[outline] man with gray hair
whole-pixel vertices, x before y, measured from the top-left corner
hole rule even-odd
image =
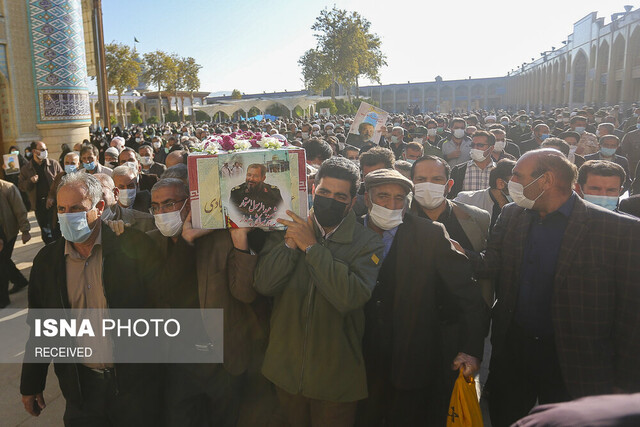
[[[127,229],[119,238],[100,220],[106,203],[102,199],[102,185],[93,175],[82,173],[70,173],[63,178],[57,192],[57,212],[63,237],[40,250],[34,260],[30,276],[29,297],[29,309],[45,308],[60,309],[154,308],[159,306],[163,295],[156,286],[159,255],[148,237],[137,230]],[[80,363],[55,363],[55,369],[66,403],[64,425],[121,425],[154,426],[160,424],[160,378],[159,365],[147,364],[120,364],[106,357]],[[49,363],[23,363],[20,390],[25,411],[37,417],[46,406],[43,395]],[[34,318],[29,315],[27,319],[32,331],[25,352],[34,350]]]
[[[148,212],[151,197],[149,191],[145,190],[140,190],[138,183],[139,173],[137,169],[127,164],[124,164],[114,169],[112,176],[114,182],[119,192],[117,201],[120,206],[127,209],[134,209],[143,212]]]
[[[113,179],[109,176],[105,174],[95,174],[94,176],[101,182],[103,191],[103,199],[105,203],[105,208],[102,215],[102,220],[108,224],[118,235],[122,232],[124,227],[131,227],[143,232],[147,232],[156,228],[153,217],[150,213],[140,211],[133,209],[127,209],[118,204],[119,190],[115,185]],[[118,227],[117,231],[114,227]]]
[[[256,312],[267,300],[259,298],[253,287],[253,273],[259,257],[249,249],[248,228],[241,228],[213,230],[196,229],[192,228],[188,187],[181,179],[169,178],[158,181],[152,188],[151,211],[158,229],[148,233],[161,252],[162,264],[160,278],[166,284],[159,287],[167,290],[171,308],[180,309],[220,308],[224,310],[224,362],[220,364],[173,364],[168,366],[165,396],[165,426],[236,425],[252,353],[260,342],[264,343],[266,338]],[[177,340],[176,345],[196,355],[203,352],[202,343],[210,342],[213,327],[209,321],[196,326],[203,341]]]

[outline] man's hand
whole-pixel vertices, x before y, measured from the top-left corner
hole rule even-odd
[[[466,378],[475,376],[478,372],[480,367],[480,360],[473,356],[468,355],[464,353],[458,353],[452,364],[452,370],[458,370],[463,366],[463,374]]]
[[[247,251],[249,250],[248,234],[253,228],[230,228],[230,234],[235,248],[240,250]]]
[[[49,209],[53,206],[54,202],[54,199],[50,198],[47,198],[46,203],[46,208]]]
[[[26,411],[33,416],[39,416],[41,412],[46,406],[44,398],[42,392],[35,395],[22,395],[22,401]]]
[[[35,175],[31,177],[30,180],[32,183],[36,183],[38,180],[38,175]]]
[[[460,157],[461,153],[460,147],[447,155],[448,159],[452,159]]]
[[[124,233],[125,227],[130,227],[130,224],[126,224],[123,220],[106,220],[108,221],[104,221],[106,225],[110,227],[112,231],[117,235],[115,236],[119,236]]]
[[[23,231],[22,234],[21,239],[23,244],[26,244],[31,238],[30,232],[28,231]]]
[[[286,213],[291,217],[293,221],[290,221],[282,219],[277,219],[277,222],[288,227],[285,236],[285,242],[287,242],[288,246],[293,247],[289,242],[292,240],[299,249],[303,251],[307,248],[317,243],[317,241],[313,227],[311,218],[310,217],[305,220],[296,215],[294,212],[287,210]]]
[[[196,239],[205,235],[209,234],[215,230],[209,229],[194,229],[192,225],[192,215],[190,211],[183,225],[182,236],[185,241],[192,245]],[[233,234],[232,237],[233,240]]]

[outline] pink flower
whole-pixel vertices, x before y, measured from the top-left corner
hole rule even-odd
[[[234,132],[230,134],[231,139],[232,138],[234,138],[238,135]]]
[[[255,136],[258,142],[259,141],[262,139],[262,134],[260,133],[256,133]]]
[[[255,138],[250,140],[251,146],[254,148],[260,148],[260,146]]]
[[[224,135],[222,139],[221,147],[226,151],[230,151],[234,149],[234,143],[233,138],[229,135]]]

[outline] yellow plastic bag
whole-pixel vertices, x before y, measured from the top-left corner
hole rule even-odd
[[[449,406],[447,422],[447,427],[483,427],[483,422],[482,415],[476,393],[475,382],[473,377],[466,379],[462,373],[461,368],[459,375],[455,383]]]

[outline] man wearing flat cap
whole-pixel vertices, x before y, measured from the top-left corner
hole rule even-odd
[[[380,235],[384,244],[383,261],[372,297],[365,307],[365,332],[363,346],[368,382],[369,398],[359,404],[358,425],[445,425],[448,413],[448,404],[459,368],[467,378],[477,373],[483,352],[483,341],[488,329],[489,314],[478,287],[473,281],[471,266],[467,258],[455,250],[443,225],[408,213],[408,196],[414,189],[413,183],[395,170],[381,169],[369,173],[365,179],[365,200],[369,213],[362,218],[363,224]]]

